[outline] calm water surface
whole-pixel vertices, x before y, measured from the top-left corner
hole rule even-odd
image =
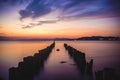
[[[39,73],[39,74],[35,76],[34,80],[40,80],[38,79],[45,80],[58,80],[59,77],[59,80],[62,80],[62,77],[66,78],[66,80],[78,80],[80,76],[79,77],[79,73],[75,65],[74,64],[73,66],[74,62],[68,55],[67,50],[66,52],[62,44],[66,43],[79,50],[85,53],[87,61],[89,61],[91,58],[94,59],[94,70],[100,70],[104,68],[105,67],[112,67],[120,71],[119,66],[120,68],[120,59],[119,61],[120,56],[120,52],[119,48],[120,46],[120,42],[116,41],[56,41],[56,43],[55,47],[50,55],[48,59],[45,63],[45,65],[43,71]],[[15,41],[1,41],[0,44],[0,76],[1,76],[5,79],[3,80],[8,80],[8,70],[10,67],[17,66],[19,61],[23,61],[22,60],[23,57],[33,55],[33,54],[38,52],[38,50],[40,50],[44,48],[52,43],[52,41]],[[60,61],[66,61],[66,63],[62,64],[61,65]],[[56,49],[60,49],[60,51],[56,51]]]

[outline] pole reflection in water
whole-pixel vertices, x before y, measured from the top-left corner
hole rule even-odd
[[[44,49],[39,51],[39,53],[37,53],[33,56],[30,56],[23,58],[23,62],[19,62],[19,63],[18,67],[13,67],[9,69],[9,80],[33,80],[35,74],[36,75],[38,72],[39,71],[44,67],[44,62],[49,56],[49,55],[54,47],[55,45],[55,43],[52,43],[51,45]]]
[[[108,75],[108,74],[111,75],[111,71],[113,72],[115,68],[115,73],[112,73],[113,75],[117,73],[116,72],[119,73],[119,63],[118,65],[119,59],[118,61],[119,54],[119,50],[117,46],[120,44],[117,42],[110,42],[102,41],[104,42],[98,41],[100,42],[96,41],[91,42],[89,41],[56,41],[56,44],[48,58],[44,58],[43,64],[41,60],[41,68],[38,70],[36,70],[34,76],[29,76],[32,78],[30,79],[25,79],[28,80],[89,80],[91,75],[87,75],[91,73],[91,69],[90,64],[93,64],[93,60],[91,60],[89,59],[94,59],[94,63],[93,68],[94,66],[93,72],[98,80],[100,79],[97,77]],[[84,51],[86,55],[86,59],[87,60],[83,59],[83,64],[85,60],[85,64],[88,66],[90,66],[84,69],[80,69],[85,67],[82,66],[77,64],[80,62],[76,60],[80,60],[76,58],[74,58],[75,56],[68,54],[68,52],[64,47],[64,43],[66,43],[72,47],[80,51]],[[12,54],[10,54],[10,50],[12,50],[12,49],[7,47],[3,49],[2,48],[1,54],[2,52],[1,56],[5,55],[9,55],[9,59],[8,57],[4,57],[0,58],[1,59],[8,60],[8,58],[10,62],[11,58],[10,58]],[[27,56],[32,54],[34,53],[41,48],[40,46],[40,48],[34,45],[31,49],[26,49],[29,47],[25,47],[23,51],[24,51],[24,53],[28,51]],[[16,55],[12,55],[14,56],[18,56],[17,54],[21,52],[13,49],[14,50]],[[26,64],[24,62],[20,62],[19,65],[20,66],[22,66],[22,64]],[[22,58],[24,57],[24,61],[28,60],[24,56],[26,56],[26,53]],[[31,42],[29,45],[32,43],[34,43],[38,44],[41,42]],[[28,59],[32,60],[32,57],[34,56],[29,56]],[[5,80],[3,75],[0,75],[0,77],[4,79]],[[7,52],[8,50],[9,54],[5,53],[6,50]],[[105,75],[101,74],[101,72],[106,74]],[[8,46],[12,45],[14,44],[8,44]],[[4,66],[3,71],[5,71],[5,67]],[[108,76],[104,77],[102,77],[106,79],[107,77]],[[17,58],[13,60],[16,61]],[[17,44],[19,43],[15,43],[15,45]],[[80,58],[80,55],[76,55],[79,56]],[[18,62],[21,61],[20,59]],[[49,45],[50,44],[46,43],[47,44]],[[35,50],[34,51],[34,52],[31,51]],[[35,53],[34,57],[36,55]],[[27,67],[30,68],[30,67],[31,66]],[[16,67],[15,67],[13,68],[18,68]],[[114,68],[113,69],[109,69],[112,68]],[[17,46],[19,47],[18,44]],[[28,43],[27,41],[26,43]],[[43,44],[42,42],[41,44]],[[22,43],[21,45],[23,45]],[[30,62],[32,62],[31,60]],[[1,64],[0,66],[2,66]],[[31,67],[33,67],[32,65]],[[80,66],[81,68],[79,68]],[[119,77],[118,75],[117,77]],[[114,80],[116,80],[115,78]],[[5,43],[4,44],[5,46]],[[29,63],[29,60],[28,61]],[[113,64],[115,65],[112,65]],[[115,76],[116,78],[116,75]]]
[[[56,41],[56,43],[55,47],[50,55],[50,56],[47,61],[44,67],[44,68],[43,72],[40,72],[39,75],[36,76],[34,80],[80,80],[79,72],[77,68],[77,67],[74,62],[69,56],[67,53],[67,52],[64,47],[64,42],[62,43],[58,41]],[[59,51],[56,51],[56,49],[59,49]]]

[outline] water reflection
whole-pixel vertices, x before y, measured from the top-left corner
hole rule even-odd
[[[33,56],[24,57],[23,62],[19,62],[19,63],[18,67],[13,67],[9,69],[9,80],[33,80],[34,74],[35,76],[38,72],[39,71],[44,67],[44,61],[47,60],[48,56],[49,58],[49,55],[54,47],[55,45],[55,43],[52,44],[46,48],[39,51],[39,53],[37,53]]]
[[[106,67],[110,67],[115,69],[118,74],[120,71],[120,59],[119,61],[120,54],[119,45],[120,47],[120,42],[110,41],[111,42],[105,41],[56,41],[55,49],[52,50],[51,54],[48,59],[48,60],[44,62],[44,66],[38,72],[38,76],[37,74],[34,78],[34,80],[71,80],[82,80],[80,79],[81,77],[78,68],[73,58],[70,58],[64,48],[63,44],[66,43],[70,45],[76,49],[80,51],[82,51],[86,53],[86,62],[89,62],[90,64],[90,58],[94,59],[93,71],[97,71],[102,70]],[[13,66],[17,66],[18,62],[22,61],[22,58],[26,56],[34,55],[35,52],[41,49],[42,49],[51,44],[51,41],[46,42],[48,41],[28,42],[22,42],[16,41],[14,42],[0,42],[0,77],[4,78],[4,80],[9,80],[7,79],[8,73],[8,68],[12,67]],[[61,49],[58,51],[56,51],[56,49]],[[89,76],[87,76],[86,79],[87,80]],[[62,64],[60,63],[63,62]],[[65,78],[62,77],[64,76]],[[89,72],[89,69],[88,70]]]
[[[66,44],[64,44],[65,49],[67,50],[69,55],[71,56],[69,57],[72,57],[74,61],[77,66],[78,70],[80,73],[79,75],[81,76],[81,80],[93,80],[93,60],[92,58],[90,62],[86,62],[86,60],[85,53],[82,52],[77,50],[77,49],[74,48]]]
[[[0,80],[4,80],[3,79],[0,75]]]
[[[115,72],[117,71],[116,70],[112,68],[104,68],[103,70],[97,71],[95,73],[95,80],[120,80],[120,74]]]
[[[64,42],[70,45],[76,49],[80,50],[81,51],[85,52],[86,56],[86,60],[89,61],[90,61],[91,58],[94,59],[94,64],[93,66],[95,71],[100,70],[101,70],[105,67],[111,66],[109,67],[114,68],[120,71],[120,61],[119,59],[120,55],[120,51],[119,49],[120,45],[120,41],[73,41],[75,42],[69,41]]]
[[[64,42],[58,42],[57,40],[55,47],[55,48],[52,52],[45,65],[44,68],[43,72],[36,76],[34,80],[80,80],[79,71],[77,69],[76,65],[70,65],[75,63],[74,62],[71,58],[70,60],[70,58],[66,52],[64,48]],[[59,51],[56,51],[56,49],[59,49]]]
[[[18,64],[18,62],[22,61],[23,57],[27,56],[31,56],[39,50],[44,49],[44,48],[52,43],[52,41],[1,41],[0,44],[0,77],[1,75],[4,80],[8,80],[8,73],[9,73],[8,71],[10,67],[17,66]]]

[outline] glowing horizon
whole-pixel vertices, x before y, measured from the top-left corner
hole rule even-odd
[[[89,1],[83,1],[77,3],[76,4],[77,0],[66,0],[68,1],[62,0],[58,0],[55,4],[51,3],[55,0],[50,0],[52,2],[49,2],[49,0],[44,1],[40,0],[36,0],[36,1],[29,0],[29,2],[25,1],[21,2],[23,3],[17,3],[20,1],[18,0],[18,1],[13,4],[15,5],[11,5],[12,1],[8,2],[2,2],[1,0],[2,7],[0,10],[0,18],[1,16],[0,23],[0,36],[13,37],[35,38],[74,38],[86,36],[120,36],[120,31],[119,33],[120,28],[119,23],[120,17],[118,13],[119,13],[119,10],[117,10],[118,8],[114,5],[116,4],[115,2],[112,8],[109,6],[113,3],[111,2],[109,5],[105,3],[109,2],[108,0],[102,1],[104,0],[98,1],[92,1],[92,3],[90,5],[86,6],[87,5]],[[38,6],[41,7],[41,11],[38,10]],[[72,6],[70,6],[70,4],[75,4]],[[81,9],[77,8],[81,6]],[[41,4],[36,4],[39,2]],[[57,4],[59,3],[60,5],[58,6]],[[44,9],[42,11],[42,8],[46,8]],[[50,6],[50,10],[49,12],[49,8]],[[61,3],[65,2],[64,3],[64,4]],[[108,8],[103,8],[106,7]],[[33,7],[34,5],[34,9]],[[101,9],[101,13],[100,11]]]

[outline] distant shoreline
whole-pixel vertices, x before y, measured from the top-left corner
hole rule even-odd
[[[54,40],[57,41],[120,41],[120,40]],[[0,40],[0,42],[5,41],[55,41],[53,40]]]
[[[107,36],[103,37],[105,36],[95,36],[87,37],[73,38],[28,38],[30,39],[22,38],[14,38],[8,37],[0,36],[0,41],[54,41],[52,40],[57,41],[67,41],[65,40],[70,41],[120,41],[120,37]]]

